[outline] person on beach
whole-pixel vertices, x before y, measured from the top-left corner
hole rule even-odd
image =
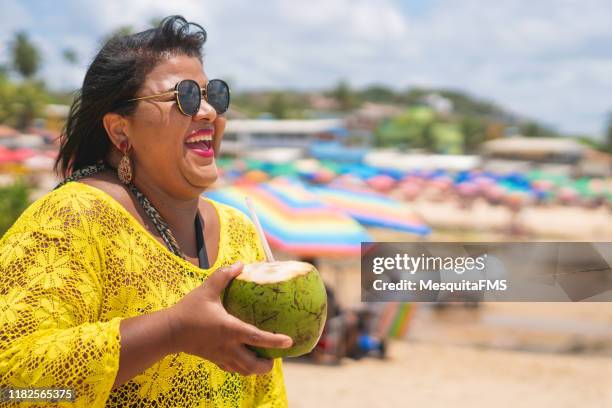
[[[0,386],[12,388],[68,388],[74,390],[75,407],[124,406],[190,407],[199,406],[287,406],[281,361],[258,358],[247,346],[290,348],[291,337],[264,332],[229,315],[220,302],[224,288],[241,272],[243,263],[265,260],[253,223],[238,211],[200,196],[218,178],[214,157],[219,151],[229,104],[229,89],[225,81],[207,78],[203,68],[202,47],[206,40],[206,30],[178,15],[165,18],[156,28],[110,39],[100,50],[87,70],[83,85],[69,113],[56,166],[66,177],[60,186],[31,205],[0,240]]]

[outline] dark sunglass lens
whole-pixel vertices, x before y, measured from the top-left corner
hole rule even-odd
[[[200,107],[201,97],[201,91],[198,83],[192,80],[184,80],[179,83],[177,88],[178,94],[178,98],[180,106],[182,110],[185,114],[193,116],[197,113]]]
[[[206,89],[207,101],[219,114],[226,112],[229,106],[230,98],[230,94],[228,85],[222,80],[218,79],[214,79],[209,81]]]

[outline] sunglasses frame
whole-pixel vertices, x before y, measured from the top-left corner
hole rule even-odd
[[[217,109],[213,107],[218,114],[223,114],[227,111],[229,107],[230,99],[231,94],[229,86],[226,82],[220,79],[213,79],[208,81],[204,87],[200,87],[198,83],[194,80],[190,79],[185,79],[180,81],[174,86],[174,90],[158,94],[152,95],[136,98],[129,99],[128,102],[132,101],[136,101],[150,99],[168,95],[175,95],[175,100],[180,111],[183,115],[188,116],[194,116],[197,112],[201,106],[202,97],[210,104],[208,97],[208,87],[211,82],[215,81],[219,81],[224,84],[228,91],[228,108],[227,108],[221,112],[217,111]],[[192,82],[200,89],[200,99],[198,109],[195,114],[189,114],[184,111],[179,98],[178,93],[178,88],[180,84],[187,81]]]

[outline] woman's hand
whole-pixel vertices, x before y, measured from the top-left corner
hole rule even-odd
[[[263,374],[271,370],[274,362],[269,359],[259,358],[244,345],[275,348],[286,348],[291,346],[292,342],[291,338],[285,335],[268,333],[240,320],[226,312],[220,298],[222,292],[234,277],[240,274],[243,267],[242,263],[237,263],[231,266],[222,268],[216,271],[201,285],[189,293],[175,305],[165,310],[170,329],[171,349],[173,353],[184,352],[199,356],[212,362],[225,371],[239,373],[243,375]]]

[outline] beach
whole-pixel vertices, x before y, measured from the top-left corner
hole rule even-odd
[[[343,359],[339,366],[319,366],[306,361],[286,361],[284,367],[289,402],[291,407],[393,407],[397,406],[430,407],[608,407],[612,406],[612,305],[605,303],[490,303],[471,308],[456,305],[439,309],[430,304],[417,304],[405,339],[391,341],[386,361],[368,357],[360,360]],[[444,211],[436,204],[427,206],[423,203],[420,210],[434,222],[438,213],[446,216],[437,218],[438,225],[429,241],[507,241],[509,236],[502,231],[507,214],[500,213],[496,219],[492,208],[479,213],[449,207]],[[610,213],[579,208],[554,208],[552,219],[541,218],[538,208],[525,211],[525,219],[531,219],[530,226],[539,233],[539,240],[586,239],[597,230],[601,240],[610,240]],[[344,307],[355,307],[360,305],[359,262],[326,260],[321,263],[321,273],[333,288]],[[368,229],[377,241],[403,241],[419,239],[413,236],[377,229]],[[476,215],[479,224],[483,225],[483,218],[487,218],[489,228],[478,231],[468,228]],[[578,216],[591,213],[592,218]]]
[[[612,376],[612,359],[605,357],[475,349],[467,347],[403,342],[396,341],[391,344],[389,358],[383,361],[372,359],[354,361],[345,359],[340,367],[322,367],[300,362],[286,362],[284,366],[289,403],[290,407],[352,407],[518,407],[612,407],[612,388],[609,383]]]

